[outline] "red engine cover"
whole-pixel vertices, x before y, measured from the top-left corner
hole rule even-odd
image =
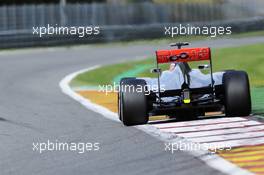
[[[159,63],[180,62],[184,62],[197,61],[209,60],[211,59],[211,55],[210,48],[206,47],[208,48],[186,48],[171,50],[160,50],[156,51],[156,56],[158,64]]]

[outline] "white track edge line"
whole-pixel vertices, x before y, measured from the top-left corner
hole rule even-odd
[[[97,65],[95,66],[75,72],[71,74],[70,74],[61,80],[59,84],[62,91],[64,93],[69,96],[75,100],[80,103],[88,109],[100,114],[109,119],[119,122],[118,117],[117,119],[117,114],[101,106],[91,102],[91,101],[83,97],[74,91],[70,88],[69,84],[71,81],[73,79],[79,74],[89,71],[93,70],[100,67],[101,66]]]
[[[63,93],[69,96],[81,104],[88,109],[93,111],[102,115],[106,118],[117,122],[120,122],[117,114],[111,111],[104,107],[94,103],[78,94],[72,90],[69,84],[77,75],[85,72],[93,70],[102,66],[96,65],[89,68],[80,70],[70,74],[66,76],[60,81],[59,85]],[[194,151],[185,151],[187,152],[203,161],[209,166],[226,174],[239,175],[245,175],[254,174],[233,164],[224,159],[216,154],[211,154],[206,150],[196,150]],[[149,125],[144,125],[140,126],[134,126],[137,128],[149,134],[162,141],[167,142],[179,143],[179,142],[183,143],[187,143],[190,142],[183,138],[182,138],[177,137],[176,139],[174,134],[161,132],[160,130],[153,126]]]

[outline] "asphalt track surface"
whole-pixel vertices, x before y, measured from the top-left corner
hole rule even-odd
[[[142,44],[132,45],[114,45],[85,46],[70,48],[33,49],[25,50],[0,52],[0,105],[0,174],[95,174],[167,174],[222,174],[200,160],[185,152],[178,151],[173,154],[164,151],[164,143],[133,127],[125,127],[120,124],[107,119],[98,114],[88,110],[61,92],[58,84],[63,77],[75,71],[96,65],[101,65],[130,60],[134,58],[140,58],[146,55],[154,55],[155,49],[167,48],[163,45],[146,45]],[[32,142],[48,142],[46,140],[64,142],[100,142],[100,150],[82,154],[68,151],[48,151],[41,154],[33,150]],[[195,42],[192,46],[226,47],[247,44],[264,42],[264,36],[244,39],[219,40]]]

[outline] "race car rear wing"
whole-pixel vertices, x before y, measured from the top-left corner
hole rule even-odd
[[[210,69],[211,81],[211,87],[210,87],[212,95],[214,95],[215,90],[213,77],[212,70],[212,66],[211,51],[209,47],[191,48],[182,48],[182,46],[186,46],[190,44],[188,43],[174,43],[170,45],[173,47],[177,45],[178,49],[168,50],[160,50],[156,51],[156,70],[162,70],[159,68],[159,64],[168,63],[186,62],[197,61],[204,61],[208,60],[210,65],[209,64]],[[158,78],[157,76],[158,82],[158,92],[159,102],[161,106],[161,97],[162,95],[160,91],[160,72],[162,71],[158,71]],[[186,76],[184,76],[184,84],[186,84]]]
[[[160,64],[167,63],[182,62],[201,61],[207,60],[211,60],[211,53],[210,48],[206,47],[202,48],[184,48],[172,50],[160,50],[156,51],[156,55],[157,63]]]

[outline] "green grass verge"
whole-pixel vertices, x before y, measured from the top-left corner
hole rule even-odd
[[[251,88],[251,93],[252,103],[253,109],[253,113],[263,116],[264,116],[264,99],[263,101],[264,97],[264,89],[263,87],[261,88]]]
[[[134,69],[137,65],[149,65],[150,63],[150,59],[145,59],[147,60],[144,60],[129,62],[112,65],[110,65],[98,68],[94,70],[80,74],[74,79],[71,81],[70,85],[73,86],[92,86],[103,85],[112,84],[113,79],[120,74],[121,74],[126,71]]]

